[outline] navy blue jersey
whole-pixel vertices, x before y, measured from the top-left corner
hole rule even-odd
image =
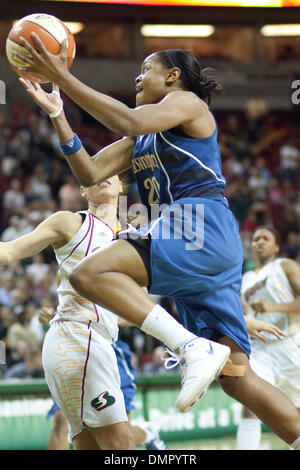
[[[133,155],[133,171],[136,177],[142,202],[148,207],[154,204],[169,204],[181,198],[188,197],[222,197],[224,194],[225,180],[222,174],[220,152],[217,140],[217,127],[213,134],[207,138],[198,139],[186,136],[180,136],[171,131],[167,131],[137,137],[136,143]]]
[[[146,206],[151,217],[151,224],[134,231],[128,231],[127,235],[133,246],[138,246],[144,257],[149,249],[149,294],[173,296],[178,314],[186,328],[199,336],[211,338],[216,334],[229,337],[249,356],[250,346],[240,299],[240,290],[242,274],[243,252],[237,224],[224,196],[225,181],[221,169],[221,160],[216,131],[209,138],[197,139],[167,131],[138,137],[136,143],[133,156],[133,170],[136,176],[142,203]]]

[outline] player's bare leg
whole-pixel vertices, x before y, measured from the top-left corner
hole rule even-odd
[[[80,432],[73,440],[73,445],[75,450],[135,450],[135,442],[128,422],[122,422],[98,428],[87,427]]]
[[[218,380],[226,393],[241,403],[250,410],[271,430],[287,443],[292,444],[300,435],[300,416],[297,409],[291,401],[277,388],[273,386],[256,375],[250,367],[248,359],[245,353],[229,338],[220,338],[222,343],[228,345],[231,349],[231,358],[234,364],[244,365],[246,372],[244,376],[240,377],[232,377],[224,376]]]
[[[87,427],[87,429],[102,450],[136,450],[135,442],[131,428],[129,422],[122,422],[102,427],[95,428]]]
[[[47,443],[47,450],[69,450],[70,447],[68,439],[68,426],[67,421],[65,417],[59,408],[55,413],[53,417],[53,424],[49,436]]]
[[[100,448],[93,436],[92,436],[89,432],[85,427],[79,434],[74,437],[72,442],[74,450],[100,450]]]
[[[147,272],[143,262],[136,250],[127,242],[123,240],[118,240],[107,248],[102,249],[80,262],[74,270],[70,278],[70,282],[79,293],[93,302],[102,305],[110,310],[115,312],[130,322],[138,326],[141,326],[147,315],[151,311],[155,304],[148,294],[140,286],[147,286],[149,282]]]
[[[78,264],[70,277],[70,281],[75,290],[85,298],[110,310],[126,320],[140,327],[145,332],[155,337],[176,353],[183,370],[182,388],[176,403],[178,410],[183,412],[195,404],[203,395],[216,376],[224,366],[230,354],[230,349],[221,345],[196,336],[181,325],[159,305],[155,303],[142,287],[149,284],[148,273],[140,256],[133,246],[125,240],[118,240],[108,247],[98,251],[83,260]]]

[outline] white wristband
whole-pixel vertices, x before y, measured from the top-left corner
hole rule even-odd
[[[49,115],[50,118],[54,118],[56,117],[62,112],[63,108],[63,101],[60,107],[57,111],[55,111],[50,114]],[[60,93],[58,91],[54,90],[53,90],[51,94],[54,94],[60,97]]]
[[[50,118],[54,118],[56,117],[62,112],[63,108],[63,103],[62,103],[59,109],[55,111],[50,114],[49,115]]]

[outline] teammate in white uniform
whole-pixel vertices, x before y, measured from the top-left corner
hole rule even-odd
[[[116,211],[120,189],[120,182],[117,176],[109,179],[103,183],[82,189],[82,193],[88,198],[89,210],[75,213],[64,211],[57,212],[38,225],[34,231],[13,241],[0,244],[0,263],[9,265],[12,261],[33,256],[52,244],[58,262],[61,280],[58,288],[59,306],[56,314],[46,335],[43,346],[43,362],[46,380],[52,395],[67,419],[70,427],[70,436],[75,449],[135,449],[134,439],[128,422],[115,353],[112,346],[118,335],[118,320],[117,316],[85,299],[76,293],[69,282],[69,276],[76,264],[90,253],[111,243],[115,232],[109,227],[117,227]]]
[[[252,249],[257,265],[257,269],[244,273],[241,292],[245,315],[260,320],[264,320],[276,326],[284,333],[285,337],[279,341],[273,334],[263,333],[265,342],[255,338],[251,338],[251,350],[250,363],[253,370],[260,376],[283,391],[300,411],[300,267],[296,262],[290,259],[277,257],[279,250],[279,240],[276,231],[262,226],[256,230],[252,237]],[[238,426],[237,441],[238,450],[255,450],[259,448],[261,433],[261,423],[248,409],[243,409],[243,418]]]

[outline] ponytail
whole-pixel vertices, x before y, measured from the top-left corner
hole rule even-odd
[[[169,49],[163,51],[157,52],[156,55],[163,65],[168,68],[177,67],[181,70],[181,74],[180,78],[185,89],[193,92],[199,96],[204,101],[208,104],[210,104],[211,96],[221,94],[223,91],[223,87],[217,79],[215,70],[211,68],[206,68],[202,69],[198,57],[185,50],[179,49]]]

